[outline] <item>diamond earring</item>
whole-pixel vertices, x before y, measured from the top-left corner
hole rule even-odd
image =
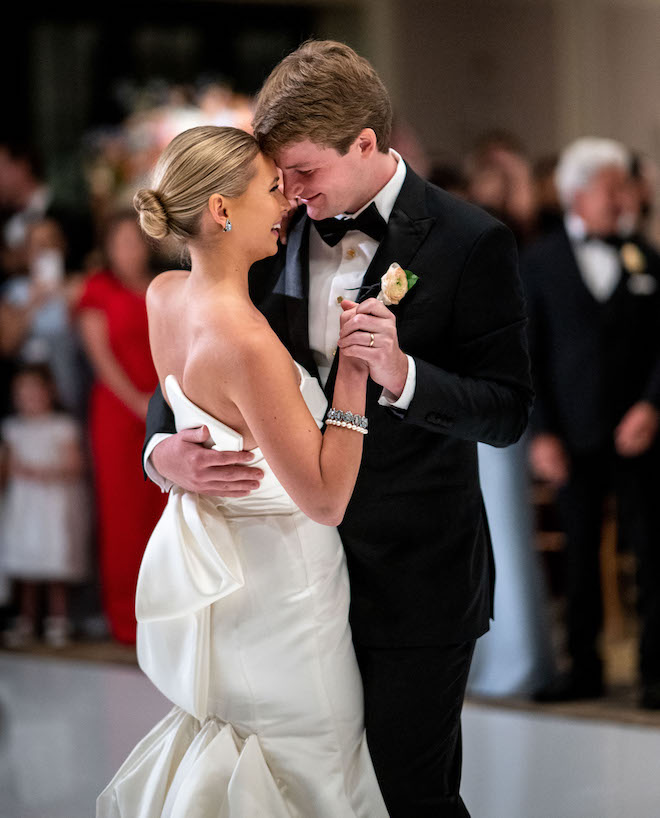
[[[223,229],[224,232],[230,232],[232,229],[232,224],[230,220],[228,219],[227,219],[225,227]]]

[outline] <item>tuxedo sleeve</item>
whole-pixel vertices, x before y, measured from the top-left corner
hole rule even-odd
[[[511,230],[499,224],[485,230],[476,240],[461,271],[455,295],[451,336],[447,359],[452,362],[451,371],[415,357],[417,380],[415,393],[403,421],[443,434],[502,447],[516,442],[525,430],[533,398],[526,333],[526,315],[523,293],[518,271],[517,249]]]
[[[544,295],[543,281],[547,276],[547,270],[539,265],[531,252],[523,255],[521,263],[521,273],[528,313],[528,338],[532,377],[535,393],[534,406],[530,416],[529,426],[531,435],[547,434],[560,435],[560,425],[557,420],[556,402],[550,376],[550,353],[549,346],[550,330],[548,308]]]
[[[176,429],[174,416],[170,408],[164,398],[159,384],[149,402],[146,420],[146,433],[142,453],[143,471],[146,480],[149,476],[144,468],[145,454],[149,443],[153,436],[157,434],[176,434]]]

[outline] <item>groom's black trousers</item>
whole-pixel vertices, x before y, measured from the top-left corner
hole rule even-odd
[[[407,648],[375,648],[356,645],[356,653],[363,681],[365,697],[365,722],[369,748],[382,793],[391,818],[469,818],[469,814],[459,794],[462,750],[460,717],[475,640],[457,644],[435,647]]]

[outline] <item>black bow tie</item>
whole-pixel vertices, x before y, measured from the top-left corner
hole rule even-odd
[[[349,230],[358,230],[379,242],[384,238],[386,232],[387,224],[378,211],[374,202],[373,202],[355,218],[338,219],[333,217],[313,222],[321,238],[331,247],[336,246]]]
[[[584,242],[599,241],[607,244],[619,250],[627,240],[619,235],[617,234],[598,235],[587,233],[584,238]]]

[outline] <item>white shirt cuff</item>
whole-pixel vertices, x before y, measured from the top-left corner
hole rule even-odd
[[[390,392],[384,388],[378,402],[382,406],[389,406],[406,411],[408,409],[415,393],[416,385],[416,367],[414,359],[410,355],[406,355],[408,362],[408,371],[406,381],[402,392],[398,399]]]
[[[157,433],[151,437],[145,449],[143,463],[146,474],[154,483],[160,487],[162,492],[166,493],[173,487],[173,482],[163,477],[154,467],[150,460],[151,454],[156,446],[161,442],[172,435],[168,433]]]

